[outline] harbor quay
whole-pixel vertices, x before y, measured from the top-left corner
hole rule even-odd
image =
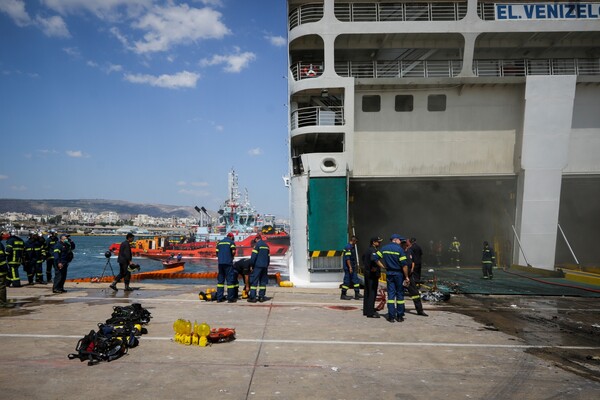
[[[218,303],[199,300],[198,292],[207,290],[207,285],[185,285],[136,282],[132,292],[112,292],[105,283],[70,283],[66,285],[66,294],[51,294],[42,284],[9,291],[9,299],[16,307],[0,310],[0,392],[5,399],[203,399],[418,399],[433,398],[456,399],[584,399],[599,398],[598,360],[600,355],[600,342],[586,342],[562,329],[512,323],[524,315],[545,315],[550,322],[586,314],[588,320],[597,320],[600,313],[595,298],[510,297],[486,296],[487,306],[471,296],[453,295],[448,302],[425,302],[428,317],[418,316],[408,299],[406,319],[402,324],[362,317],[362,300],[340,301],[338,288],[267,287],[268,301],[261,303]],[[79,339],[110,317],[114,306],[125,306],[138,302],[153,315],[137,345],[119,359],[90,366],[66,355],[74,352]],[[178,319],[205,322],[213,328],[227,327],[236,329],[236,340],[204,347],[175,343],[173,323]],[[587,375],[553,358],[565,350],[590,363],[591,373]],[[474,317],[475,313],[499,316],[496,324]],[[587,329],[580,320],[579,329]],[[515,332],[504,331],[507,325]]]

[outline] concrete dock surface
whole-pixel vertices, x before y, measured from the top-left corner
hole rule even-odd
[[[243,300],[233,304],[199,301],[198,292],[206,289],[206,285],[172,285],[138,282],[134,292],[113,292],[103,283],[67,284],[68,293],[52,294],[50,287],[39,285],[17,289],[9,288],[9,299],[18,306],[11,309],[0,309],[0,393],[2,399],[381,399],[600,399],[600,337],[593,321],[600,325],[600,309],[597,298],[552,298],[486,297],[487,305],[471,297],[453,296],[445,303],[424,303],[428,317],[416,315],[410,298],[406,301],[408,313],[403,323],[390,323],[383,318],[369,319],[362,316],[362,300],[339,300],[339,289],[311,289],[267,287],[268,302],[251,304]],[[85,362],[67,359],[80,338],[110,317],[114,306],[139,302],[153,314],[138,346],[119,359],[90,366]],[[204,347],[182,345],[173,341],[173,322],[178,318],[207,323],[212,327],[234,327],[237,333],[235,341]],[[535,316],[551,322],[564,319],[575,325],[573,334],[558,324],[524,326],[523,315]],[[497,324],[484,320],[486,315],[502,318]],[[510,314],[522,316],[513,326]],[[578,336],[577,329],[586,330],[586,337]],[[580,314],[585,320],[573,322]]]

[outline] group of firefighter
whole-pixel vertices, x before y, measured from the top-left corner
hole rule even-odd
[[[233,303],[237,302],[239,294],[239,287],[238,276],[243,275],[245,286],[241,296],[251,303],[264,302],[271,299],[265,295],[268,282],[268,268],[270,264],[270,249],[260,233],[252,240],[253,246],[251,257],[239,260],[234,263],[234,258],[236,254],[236,247],[233,233],[230,232],[222,239],[218,241],[215,249],[218,262],[218,271],[216,296],[215,300],[218,302],[224,302]]]
[[[352,236],[343,253],[344,280],[341,286],[341,300],[363,299],[363,315],[369,318],[381,318],[375,307],[375,304],[381,273],[384,268],[386,272],[387,294],[387,322],[403,322],[406,312],[404,296],[405,289],[413,302],[417,315],[428,316],[424,311],[418,286],[421,284],[422,250],[414,237],[408,239],[398,234],[391,234],[389,243],[381,246],[383,240],[378,236],[372,237],[368,249],[362,254],[362,263],[364,270],[364,296],[360,292],[360,285],[358,275],[356,248],[357,236]],[[493,279],[492,269],[495,265],[495,256],[494,251],[487,241],[483,243],[482,264],[483,279]],[[452,264],[456,263],[456,267],[460,269],[460,243],[454,236],[450,249]],[[354,290],[354,297],[347,295],[350,289]]]
[[[387,295],[387,322],[403,322],[405,315],[405,309],[404,290],[406,289],[414,304],[417,314],[421,316],[429,316],[424,312],[419,290],[416,285],[420,283],[422,251],[415,238],[408,240],[397,233],[390,236],[390,243],[380,246],[383,240],[378,236],[371,238],[369,248],[363,253],[362,258],[364,270],[364,295],[360,294],[360,285],[358,277],[356,249],[357,237],[352,236],[343,253],[344,280],[341,286],[341,293],[340,300],[363,299],[363,315],[369,318],[381,318],[380,314],[375,310],[375,302],[378,290],[379,280],[382,270],[386,269]],[[347,293],[350,288],[354,289],[354,297],[348,296]]]
[[[66,267],[73,257],[72,250],[76,247],[67,234],[59,236],[55,229],[51,229],[46,238],[41,231],[31,230],[27,239],[23,240],[15,229],[8,232],[2,232],[2,240],[6,239],[5,244],[0,241],[0,307],[8,307],[6,287],[18,288],[22,287],[19,269],[22,264],[29,285],[40,284],[47,284],[53,281],[53,271],[57,271],[54,278],[53,293],[64,292],[64,278],[66,278]],[[60,265],[57,267],[57,260]]]

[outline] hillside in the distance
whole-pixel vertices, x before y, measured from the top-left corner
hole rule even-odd
[[[65,200],[49,199],[37,200],[27,199],[0,199],[0,213],[9,212],[13,212],[43,215],[56,215],[61,214],[66,211],[72,211],[80,208],[84,212],[88,212],[99,213],[109,211],[113,211],[123,216],[127,215],[132,216],[139,214],[144,214],[155,217],[197,217],[198,215],[193,206],[188,207],[157,204],[142,204],[116,200],[90,199]]]

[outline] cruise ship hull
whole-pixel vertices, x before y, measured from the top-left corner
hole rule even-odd
[[[600,236],[596,225],[600,218],[600,207],[590,200],[600,196],[600,112],[600,33],[597,12],[600,3],[582,3],[577,18],[566,18],[567,3],[532,2],[525,4],[472,2],[431,2],[333,1],[309,2],[289,0],[288,4],[289,28],[290,180],[292,259],[289,276],[298,286],[338,285],[342,277],[341,251],[351,235],[359,236],[358,252],[364,251],[371,236],[389,237],[393,232],[416,238],[425,252],[425,263],[434,264],[434,247],[442,241],[442,262],[449,262],[448,246],[455,236],[461,241],[461,263],[480,266],[482,241],[492,242],[502,265],[529,265],[548,270],[567,264],[598,265],[600,261],[593,249]]]

